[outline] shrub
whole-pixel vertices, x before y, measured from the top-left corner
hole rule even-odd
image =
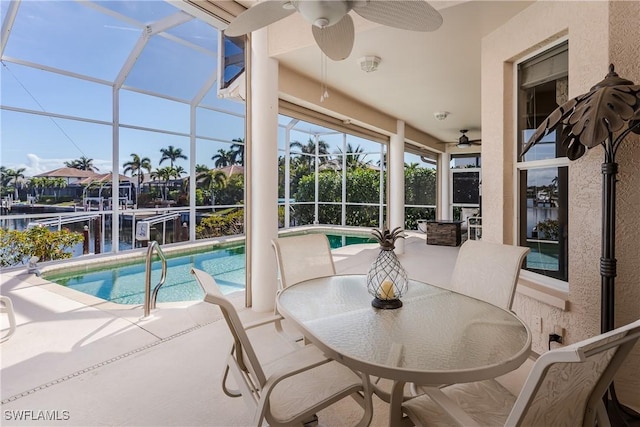
[[[196,227],[196,238],[199,239],[224,236],[242,234],[244,233],[244,209],[230,209],[224,211],[212,214],[201,221]]]
[[[560,233],[559,232],[559,221],[552,219],[549,219],[542,221],[537,224],[538,238],[554,241],[558,241]]]
[[[71,258],[72,254],[68,249],[83,241],[83,235],[66,229],[52,231],[45,227],[33,227],[26,230],[8,230],[0,229],[0,267],[7,267],[23,263],[31,257],[36,256],[42,261],[47,261]]]

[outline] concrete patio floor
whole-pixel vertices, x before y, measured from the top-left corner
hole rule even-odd
[[[230,336],[217,308],[201,302],[181,303],[159,303],[152,319],[141,320],[142,306],[120,306],[85,297],[23,271],[1,274],[1,294],[12,298],[19,326],[14,336],[1,345],[1,387],[2,425],[137,426],[250,426],[252,415],[241,399],[232,399],[222,393],[220,382]],[[426,245],[424,235],[411,233],[405,242],[405,253],[399,257],[410,277],[437,285],[447,285],[459,248]],[[375,244],[348,246],[333,251],[338,274],[365,273],[379,251]],[[352,425],[361,417],[361,409],[354,401],[347,399],[320,413],[320,426]],[[268,325],[252,335],[265,362],[278,356],[278,349],[269,345],[275,333]],[[245,294],[237,293],[230,296],[241,310],[243,321],[251,321],[270,314],[243,308]],[[372,426],[387,425],[386,404],[375,397],[376,409]]]

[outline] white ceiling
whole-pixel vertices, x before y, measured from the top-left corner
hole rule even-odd
[[[469,139],[481,139],[481,102],[480,75],[481,39],[530,5],[532,1],[476,1],[433,1],[429,3],[441,12],[444,22],[438,30],[424,33],[396,29],[373,24],[351,12],[356,28],[354,48],[349,58],[336,62],[328,59],[328,90],[337,90],[363,102],[443,141],[454,142],[460,136],[459,129],[469,129]],[[274,24],[286,28],[289,36],[285,47],[274,56],[284,65],[315,80],[320,80],[320,51],[313,41],[310,25],[297,13]],[[382,59],[377,71],[368,74],[360,69],[360,58],[374,54]],[[436,120],[433,113],[438,111],[446,111],[451,114],[443,121]],[[254,1],[241,1],[242,5],[249,6]],[[301,34],[292,37],[299,27]]]

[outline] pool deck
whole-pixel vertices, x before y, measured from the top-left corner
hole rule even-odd
[[[0,345],[1,355],[0,389],[2,425],[127,426],[242,426],[251,424],[252,416],[241,399],[232,399],[222,393],[220,382],[229,334],[217,308],[203,302],[181,303],[160,303],[150,319],[142,320],[142,306],[121,306],[69,290],[27,273],[26,268],[2,274],[0,278],[0,293],[12,299],[18,325],[16,334]],[[400,260],[411,278],[446,287],[456,258],[458,248],[426,245],[424,233],[408,233]],[[333,253],[338,274],[365,273],[378,252],[376,244],[359,244],[336,249]],[[320,412],[320,425],[330,426],[354,424],[360,415],[359,406],[349,399]],[[278,357],[278,348],[269,345],[274,336],[273,328],[265,327],[252,337],[266,359]],[[244,321],[256,320],[272,313],[260,313],[244,308],[244,292],[229,295],[240,309]],[[376,398],[376,411],[372,425],[387,425],[385,404]],[[49,420],[37,419],[44,416],[54,417]],[[4,315],[1,328],[7,327]]]

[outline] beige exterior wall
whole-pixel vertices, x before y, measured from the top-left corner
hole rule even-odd
[[[551,2],[535,3],[482,41],[483,219],[483,239],[516,244],[515,152],[514,65],[518,60],[563,37],[569,39],[569,96],[574,97],[587,91],[606,76],[609,62],[615,63],[617,72],[623,77],[640,84],[640,26],[636,23],[640,13],[640,2],[617,1],[613,2]],[[567,310],[561,310],[518,292],[513,309],[532,326],[533,316],[542,316],[543,332],[533,331],[534,351],[541,353],[547,351],[547,339],[550,328],[557,324],[566,328],[566,342],[571,343],[599,333],[600,327],[600,282],[599,267],[601,231],[601,179],[600,165],[604,159],[602,149],[596,146],[583,157],[569,165],[569,286]],[[616,325],[623,325],[640,317],[640,138],[635,136],[627,139],[618,152],[619,173],[617,209],[617,243],[618,275],[616,281]],[[640,345],[636,348],[616,379],[616,389],[622,403],[640,410]]]

